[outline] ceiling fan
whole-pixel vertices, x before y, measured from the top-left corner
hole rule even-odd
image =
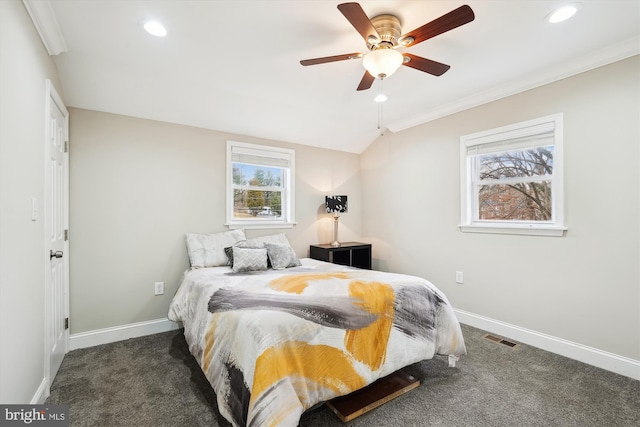
[[[394,73],[401,64],[436,76],[444,74],[451,66],[408,53],[400,53],[397,48],[407,48],[463,25],[474,20],[475,16],[470,6],[464,5],[408,33],[401,35],[401,22],[396,16],[388,14],[379,15],[369,19],[362,8],[358,3],[352,2],[340,4],[336,6],[364,39],[370,52],[365,54],[359,52],[347,54],[304,60],[300,61],[301,65],[306,66],[353,59],[363,58],[363,64],[366,71],[357,89],[358,91],[369,89],[376,78],[384,79]]]

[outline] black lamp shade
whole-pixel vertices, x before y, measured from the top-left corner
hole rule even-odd
[[[326,212],[329,213],[343,213],[347,212],[347,195],[338,195],[336,196],[325,196]]]

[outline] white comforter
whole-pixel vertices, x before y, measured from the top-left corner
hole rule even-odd
[[[459,324],[444,294],[427,280],[412,276],[349,268],[310,259],[302,259],[302,266],[279,271],[271,270],[257,274],[231,274],[228,267],[205,268],[188,271],[170,306],[169,319],[183,322],[189,348],[216,392],[220,413],[235,426],[296,426],[302,413],[315,404],[358,389],[405,366],[436,355],[460,355],[466,352]]]

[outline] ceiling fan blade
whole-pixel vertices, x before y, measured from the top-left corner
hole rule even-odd
[[[409,58],[409,61],[404,61],[403,65],[425,72],[431,74],[435,76],[440,76],[450,69],[450,66],[445,64],[411,54],[407,53],[402,54],[405,58]]]
[[[344,3],[337,6],[340,11],[359,33],[364,38],[365,42],[369,43],[368,36],[372,36],[379,40],[380,40],[380,36],[364,11],[358,3],[353,2],[351,3]]]
[[[361,58],[363,54],[359,53],[353,53],[349,54],[346,54],[327,57],[318,58],[303,60],[300,61],[301,65],[306,66],[326,63],[339,61],[353,59]]]
[[[400,42],[410,37],[414,40],[403,44],[403,45],[408,47],[416,44],[451,30],[474,20],[475,16],[473,11],[468,5],[464,5],[412,31],[404,35],[400,38]]]
[[[357,89],[357,91],[365,90],[369,89],[372,85],[375,79],[376,78],[369,73],[370,72],[365,71],[365,73]]]

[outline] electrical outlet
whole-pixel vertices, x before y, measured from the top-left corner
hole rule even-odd
[[[164,282],[155,282],[155,295],[160,295],[164,294]]]
[[[455,279],[456,283],[461,284],[463,284],[463,272],[459,271],[456,271],[455,275]]]
[[[38,208],[37,199],[34,197],[32,197],[31,200],[31,220],[33,221],[37,221],[38,217]]]

